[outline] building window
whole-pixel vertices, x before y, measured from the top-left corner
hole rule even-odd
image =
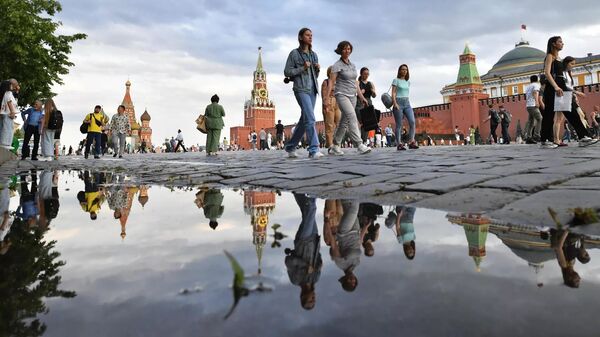
[[[493,87],[489,90],[491,90],[491,96],[492,98],[497,97],[497,88]]]
[[[592,75],[590,74],[586,75],[585,74],[584,80],[584,84],[586,85],[593,84],[592,81]]]
[[[508,95],[508,91],[506,87],[503,87],[502,90],[502,96],[506,96]]]
[[[513,86],[512,89],[512,93],[513,95],[517,95],[519,93],[518,90],[518,86]]]

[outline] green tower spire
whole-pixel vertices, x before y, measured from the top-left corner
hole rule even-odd
[[[459,72],[457,77],[456,86],[471,85],[482,85],[482,84],[476,65],[476,58],[469,48],[468,44],[465,44],[465,48],[462,55],[460,55],[460,65]]]

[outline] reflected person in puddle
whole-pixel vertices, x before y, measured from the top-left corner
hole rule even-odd
[[[315,285],[318,281],[320,276],[322,264],[322,260],[320,252],[320,238],[315,217],[317,208],[315,198],[307,197],[306,195],[294,193],[294,197],[301,211],[302,219],[294,240],[294,249],[285,248],[286,257],[285,262],[289,278],[291,283],[301,288],[300,298],[301,306],[306,310],[310,310],[314,308],[316,301]]]
[[[39,204],[37,180],[37,173],[34,169],[30,171],[31,188],[29,188],[29,184],[27,181],[27,174],[20,174],[20,203],[16,211],[16,216],[21,219],[30,227],[34,227],[37,223],[39,215]]]
[[[0,189],[0,255],[4,255],[10,249],[11,243],[10,239],[6,238],[8,233],[9,233],[13,222],[12,217],[9,211],[10,202],[10,198],[9,179],[5,179],[7,180],[1,184]]]
[[[578,273],[574,269],[576,260],[584,264],[588,263],[590,261],[590,257],[584,245],[584,239],[581,235],[569,232],[569,230],[559,229],[560,230],[551,229],[550,234],[551,244],[556,254],[559,265],[561,269],[564,284],[569,287],[574,288],[579,288],[581,279]]]
[[[108,205],[109,209],[113,211],[113,217],[121,222],[122,229],[120,234],[122,239],[124,239],[126,235],[124,228],[126,220],[127,219],[123,219],[123,212],[128,206],[128,195],[127,186],[123,184],[125,178],[119,174],[114,174],[111,180],[111,184],[106,190],[106,198]]]
[[[383,210],[382,206],[372,203],[360,203],[359,208],[358,217],[360,226],[361,240],[365,256],[372,257],[375,253],[373,243],[378,240],[380,224],[375,222],[378,216],[383,214]]]
[[[330,256],[335,263],[345,274],[338,280],[345,291],[351,292],[355,290],[358,284],[358,280],[356,276],[353,272],[360,262],[361,248],[361,242],[358,217],[359,203],[350,199],[341,201],[343,213],[338,224],[335,239],[331,241]]]
[[[40,211],[39,226],[44,229],[48,228],[52,219],[56,218],[58,214],[60,204],[59,203],[58,186],[59,176],[59,172],[57,171],[44,170],[40,175],[39,189],[40,207]]]
[[[97,215],[105,198],[104,191],[105,190],[98,185],[105,183],[104,173],[94,172],[90,175],[90,172],[86,170],[79,176],[84,182],[84,191],[80,191],[77,196],[83,211],[90,214],[90,220],[97,220]]]
[[[223,203],[224,195],[217,189],[202,189],[196,193],[196,197],[195,202],[198,208],[203,208],[205,217],[210,220],[209,225],[214,231],[218,225],[217,219],[223,215],[224,209]]]
[[[385,221],[385,226],[393,230],[399,243],[403,245],[404,254],[408,260],[413,260],[416,254],[416,248],[415,241],[416,237],[413,223],[416,210],[414,207],[396,206],[394,211],[390,211]]]

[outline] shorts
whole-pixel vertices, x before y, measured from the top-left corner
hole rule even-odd
[[[276,138],[277,142],[283,141],[283,134],[276,134]]]

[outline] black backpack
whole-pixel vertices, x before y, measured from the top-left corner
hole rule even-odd
[[[62,129],[64,121],[62,113],[60,110],[57,110],[52,113],[50,118],[48,122],[48,129],[53,130],[55,130]]]

